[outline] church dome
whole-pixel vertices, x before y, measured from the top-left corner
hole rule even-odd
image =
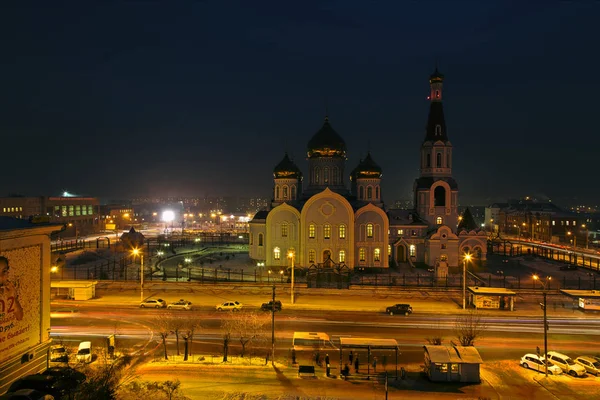
[[[313,136],[310,140],[307,147],[307,154],[309,158],[316,157],[339,157],[346,158],[346,146],[345,142],[340,135],[336,133],[330,125],[328,117],[326,117],[322,128],[316,133]]]
[[[274,178],[281,178],[296,179],[301,178],[302,174],[300,170],[292,160],[291,160],[286,152],[283,159],[278,163],[273,172]]]
[[[430,84],[436,82],[443,82],[444,78],[444,75],[440,73],[436,67],[434,72],[430,75],[430,79],[429,80]]]
[[[352,172],[351,179],[369,178],[374,179],[380,179],[382,175],[382,170],[380,166],[374,161],[369,152],[364,160],[361,160],[356,168]]]

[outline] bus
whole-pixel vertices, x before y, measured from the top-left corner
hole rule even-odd
[[[334,347],[331,342],[329,337],[326,333],[320,332],[294,332],[293,339],[293,349],[297,351],[308,350],[317,350]]]

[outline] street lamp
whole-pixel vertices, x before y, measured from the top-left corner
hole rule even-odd
[[[585,229],[586,237],[585,244],[585,248],[588,249],[588,240],[589,240],[588,238],[589,234],[588,229],[586,225],[587,224],[582,224],[581,227]]]
[[[518,241],[520,241],[520,226],[518,226],[515,224],[512,226],[515,228],[517,228],[518,232]]]
[[[547,292],[549,284],[552,278],[550,276],[546,277],[544,281],[540,280],[540,279],[537,275],[533,275],[534,281],[539,281],[542,286],[543,290],[543,302],[544,303],[540,304],[543,310],[544,335],[544,352],[545,372],[546,378],[548,375],[548,369],[547,362],[548,364],[547,355],[547,327],[548,329],[547,320],[547,314],[546,310],[547,300]]]
[[[288,258],[291,258],[291,304],[294,304],[294,278],[295,258],[295,254],[293,251],[289,251],[291,252],[288,252]]]
[[[463,310],[467,309],[466,308],[466,270],[467,262],[471,260],[471,254],[467,253],[464,255],[463,264],[463,303]]]
[[[144,268],[144,260],[142,251],[137,248],[133,248],[132,253],[135,261],[135,256],[140,255],[141,264],[140,267],[140,301],[144,301],[143,288]]]

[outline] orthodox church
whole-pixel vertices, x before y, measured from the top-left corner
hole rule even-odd
[[[347,156],[346,145],[342,137],[334,130],[327,116],[322,127],[313,136],[307,144],[308,177],[305,188],[303,173],[286,153],[273,170],[274,185],[272,202],[268,210],[259,211],[250,222],[249,251],[251,259],[270,268],[284,268],[291,265],[291,255],[297,267],[329,268],[344,265],[350,268],[384,268],[407,264],[424,263],[442,273],[449,267],[458,266],[467,252],[477,259],[486,260],[486,233],[478,229],[469,213],[463,217],[458,215],[458,184],[452,176],[452,145],[448,138],[443,110],[442,95],[444,76],[436,69],[430,77],[430,107],[424,140],[421,145],[420,175],[414,182],[414,210],[385,209],[381,191],[382,170],[369,152],[349,174],[350,188],[346,187],[344,178]]]

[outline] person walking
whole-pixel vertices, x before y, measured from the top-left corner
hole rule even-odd
[[[316,365],[320,366],[321,365],[320,362],[320,355],[318,351],[317,351],[315,355],[315,361]]]
[[[329,377],[330,375],[330,359],[328,354],[326,354],[325,360],[326,372],[326,376]]]
[[[355,370],[356,374],[357,373],[359,372],[359,359],[358,355],[357,355],[354,362]]]
[[[295,349],[292,349],[291,352],[292,361],[292,365],[295,365],[296,363],[296,353]]]

